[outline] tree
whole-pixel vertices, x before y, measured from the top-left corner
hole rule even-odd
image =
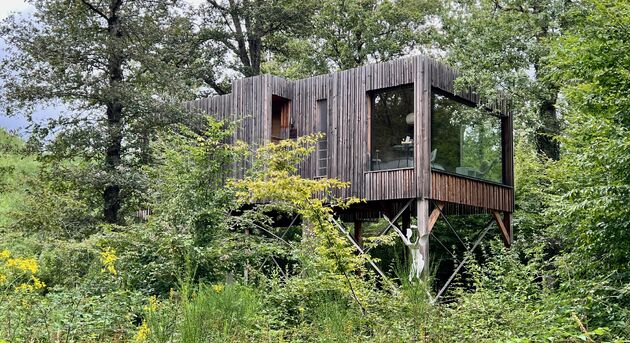
[[[461,77],[458,81],[461,87],[474,86],[483,97],[490,101],[496,99],[499,91],[511,97],[514,109],[521,114],[516,118],[526,132],[531,131],[535,138],[537,150],[548,157],[557,160],[560,153],[559,143],[553,139],[561,130],[561,121],[557,114],[556,106],[560,85],[545,77],[545,58],[548,54],[547,41],[559,35],[567,25],[564,15],[571,6],[570,0],[483,0],[479,1],[465,0],[455,0],[450,2],[442,15],[443,34],[439,40],[449,62],[461,70]]]
[[[382,1],[373,0],[345,1],[326,0],[321,2],[317,12],[313,16],[312,29],[307,38],[300,40],[288,40],[282,54],[277,54],[263,66],[273,74],[280,74],[290,78],[299,78],[357,67],[367,63],[385,61],[418,51],[427,52],[434,33],[436,16],[441,6],[439,2],[422,0]]]
[[[576,269],[598,274],[603,270],[619,270],[626,285],[630,277],[627,272],[630,263],[627,248],[630,243],[630,164],[630,78],[628,72],[630,57],[630,3],[610,0],[588,0],[580,3],[571,13],[572,24],[565,34],[552,43],[547,62],[548,73],[557,84],[562,84],[562,94],[566,101],[562,108],[567,124],[565,132],[560,138],[563,148],[563,157],[552,169],[555,196],[548,215],[557,218],[558,233],[569,251],[577,251],[580,260],[598,261],[588,264],[578,263]]]
[[[276,0],[272,1],[250,0],[207,0],[206,5],[201,7],[203,20],[203,26],[199,33],[202,42],[200,53],[208,57],[212,56],[223,63],[223,67],[246,77],[260,75],[265,53],[280,53],[286,48],[285,44],[293,38],[305,36],[310,30],[311,16],[316,8],[316,2],[311,0]],[[218,94],[224,94],[229,92],[229,73],[218,73],[214,68],[202,71],[203,80]]]
[[[36,9],[30,18],[11,16],[3,22],[0,31],[12,49],[3,61],[0,76],[4,83],[0,104],[9,114],[29,114],[36,104],[49,104],[61,102],[69,110],[67,114],[34,131],[44,137],[51,133],[56,133],[47,148],[54,158],[79,158],[89,166],[81,175],[80,183],[89,185],[101,193],[104,219],[110,223],[120,223],[123,200],[137,189],[137,167],[148,161],[148,142],[155,128],[180,119],[182,111],[179,105],[182,99],[188,96],[194,84],[177,71],[189,63],[188,51],[180,48],[183,43],[179,36],[190,36],[191,23],[179,15],[180,9],[176,2],[164,0],[80,0],[30,1]]]
[[[311,41],[315,48],[317,57],[327,62],[331,69],[347,69],[357,67],[369,62],[389,60],[419,50],[426,50],[424,44],[430,42],[429,38],[433,29],[432,20],[438,12],[439,2],[422,0],[381,1],[375,0],[343,1],[324,0],[320,11],[316,14],[314,23],[315,29]]]

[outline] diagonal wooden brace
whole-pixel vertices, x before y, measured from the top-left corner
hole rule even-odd
[[[503,219],[498,211],[492,211],[492,215],[500,230],[502,239],[506,247],[510,247],[512,240],[511,227],[510,223],[511,215],[510,213],[504,213]]]
[[[433,228],[433,227],[439,218],[440,215],[445,205],[445,203],[443,202],[439,202],[439,200],[436,204],[436,206],[433,210],[429,217],[428,224],[428,231],[430,234]]]

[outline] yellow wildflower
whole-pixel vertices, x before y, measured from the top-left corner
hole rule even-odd
[[[213,290],[217,293],[221,293],[223,290],[225,286],[222,284],[216,284],[212,286]]]
[[[6,263],[7,268],[14,268],[23,271],[28,271],[33,274],[37,272],[38,268],[37,261],[32,258],[9,258]]]
[[[25,293],[30,292],[34,290],[34,286],[26,283],[22,283],[15,287],[14,291],[17,293],[23,292]]]
[[[151,296],[149,299],[149,304],[143,308],[146,310],[144,311],[153,312],[157,311],[159,301],[158,303],[158,301],[156,296]]]
[[[142,342],[147,340],[150,330],[147,323],[143,321],[143,322],[138,328],[138,330],[135,336],[135,341],[138,342]]]
[[[33,285],[34,289],[41,289],[45,287],[46,285],[45,283],[38,278],[34,276],[31,276],[31,280],[33,281]]]
[[[1,252],[0,250],[0,260],[4,260],[8,259],[11,255],[10,251],[6,250],[2,250]]]
[[[118,258],[116,255],[116,251],[112,248],[107,248],[100,252],[100,259],[103,266],[103,267],[100,272],[108,272],[114,275],[117,275],[117,272],[115,268],[115,262],[116,262]]]
[[[0,274],[0,285],[4,284],[7,280],[7,276],[1,273]]]

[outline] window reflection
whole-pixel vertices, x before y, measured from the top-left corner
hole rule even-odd
[[[414,114],[413,85],[409,85],[397,88],[378,91],[371,93],[371,170],[382,170],[414,167],[413,150],[414,146],[413,141]]]
[[[439,170],[500,183],[502,182],[502,166],[501,123],[500,118],[493,115],[486,111],[463,103],[441,94],[434,92],[432,98],[431,143],[431,169]]]

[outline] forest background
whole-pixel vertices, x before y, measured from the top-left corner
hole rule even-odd
[[[31,0],[32,12],[8,16],[0,25],[5,50],[0,73],[0,105],[4,116],[30,119],[43,108],[58,107],[60,114],[46,120],[31,120],[25,136],[0,131],[0,342],[152,342],[259,341],[332,342],[451,341],[455,342],[628,341],[630,337],[630,2],[609,0],[358,0],[354,1],[310,0],[208,0],[197,5],[174,0]],[[376,277],[366,255],[358,255],[334,224],[330,205],[346,206],[355,199],[334,199],[331,205],[313,199],[312,195],[346,185],[331,179],[305,180],[296,175],[295,165],[314,150],[315,136],[258,147],[224,143],[235,126],[183,110],[181,103],[204,96],[230,92],[231,79],[267,73],[295,79],[419,53],[438,59],[462,71],[457,87],[473,86],[488,101],[508,93],[515,113],[515,242],[510,250],[503,248],[498,235],[484,242],[478,255],[453,248],[457,258],[469,261],[443,300],[432,302],[437,282],[408,282],[402,244],[393,236],[369,241],[383,222],[366,227],[367,243],[375,246],[373,257],[390,281]],[[243,179],[225,183],[227,166],[244,154],[251,154],[256,161]],[[475,217],[456,219],[464,240],[471,241]],[[432,263],[456,263],[436,248]],[[267,205],[251,206],[261,199],[274,200]],[[152,209],[149,216],[138,216],[141,209]],[[309,235],[302,236],[303,223],[308,223]]]

